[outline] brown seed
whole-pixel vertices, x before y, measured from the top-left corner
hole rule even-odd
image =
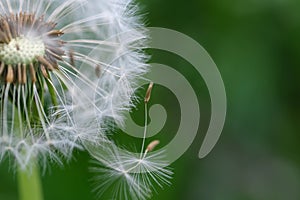
[[[159,140],[155,140],[153,141],[147,146],[146,150],[147,152],[151,152],[160,142]]]
[[[7,44],[10,42],[10,41],[6,33],[1,31],[0,32],[0,38],[1,42],[3,42]]]
[[[17,18],[17,27],[18,25],[17,31],[19,35],[21,33],[23,18],[23,16],[22,11]]]
[[[27,68],[26,64],[23,64],[22,67],[22,84],[26,84],[27,80],[27,72],[26,68]]]
[[[40,65],[42,66],[40,68],[43,75],[47,80],[49,77],[46,69],[44,65]]]
[[[50,30],[52,31],[48,32],[48,35],[51,36],[58,36],[58,37],[64,34],[65,33],[59,30]]]
[[[47,69],[52,71],[54,68],[50,62],[45,59],[45,58],[41,56],[38,56],[36,57],[39,62],[47,67]]]
[[[17,70],[18,83],[21,84],[22,82],[22,74],[21,63],[18,63]]]
[[[7,73],[6,78],[6,82],[9,83],[13,83],[14,79],[14,74],[13,70],[12,65],[8,65]]]
[[[11,38],[12,40],[12,35],[10,29],[10,27],[7,21],[8,20],[3,20],[3,27],[10,42]]]
[[[30,64],[30,73],[32,82],[35,83],[37,79],[36,78],[36,72],[34,68],[34,66],[31,62]]]
[[[23,24],[25,27],[29,25],[29,21],[30,15],[28,14],[24,14],[23,23]]]
[[[150,83],[145,96],[145,101],[144,99],[145,103],[148,103],[150,99],[152,90],[153,88],[154,83],[152,82]]]

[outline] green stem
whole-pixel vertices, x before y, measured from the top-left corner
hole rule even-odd
[[[41,184],[40,173],[39,169],[37,165],[34,165],[31,169],[30,171],[26,170],[21,170],[19,167],[18,172],[18,180],[19,196],[19,200],[43,200],[42,188]]]

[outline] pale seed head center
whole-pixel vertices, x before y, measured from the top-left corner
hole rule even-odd
[[[37,61],[36,57],[43,57],[45,54],[45,46],[43,40],[36,38],[29,38],[22,36],[21,36],[11,40],[8,44],[4,43],[0,44],[0,60],[6,64],[7,65],[28,64],[33,63]]]

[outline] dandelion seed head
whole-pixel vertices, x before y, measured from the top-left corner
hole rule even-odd
[[[143,52],[147,38],[142,24],[136,14],[137,7],[128,0],[9,0],[0,0],[0,161],[11,155],[15,163],[24,169],[31,165],[32,158],[37,158],[42,164],[42,168],[50,159],[61,164],[61,158],[71,159],[73,149],[84,149],[86,143],[100,145],[110,140],[105,136],[111,127],[109,121],[114,121],[121,125],[123,121],[123,112],[128,111],[133,105],[131,101],[132,95],[137,86],[136,81],[147,71],[148,65],[144,62],[148,59]]]

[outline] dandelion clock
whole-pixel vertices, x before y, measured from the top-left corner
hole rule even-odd
[[[137,6],[129,0],[0,0],[0,148],[0,160],[8,160],[17,172],[20,189],[20,198],[24,200],[39,200],[43,198],[40,185],[39,174],[39,168],[44,169],[49,162],[54,162],[62,164],[62,160],[70,160],[73,149],[87,150],[99,165],[93,168],[95,172],[103,175],[107,182],[100,182],[95,190],[100,191],[112,187],[116,179],[120,179],[127,188],[121,193],[116,192],[113,197],[119,199],[146,199],[150,197],[152,187],[151,180],[160,185],[159,180],[167,183],[170,173],[158,159],[159,155],[153,160],[147,157],[146,153],[157,145],[157,141],[152,142],[138,158],[133,154],[124,150],[120,152],[118,147],[109,138],[106,134],[111,133],[111,123],[123,124],[123,112],[127,111],[133,106],[131,101],[133,93],[136,89],[136,83],[147,70],[148,66],[145,62],[147,57],[143,52],[147,38],[143,25],[135,14],[137,10]],[[145,173],[133,173],[137,168],[143,168]]]

